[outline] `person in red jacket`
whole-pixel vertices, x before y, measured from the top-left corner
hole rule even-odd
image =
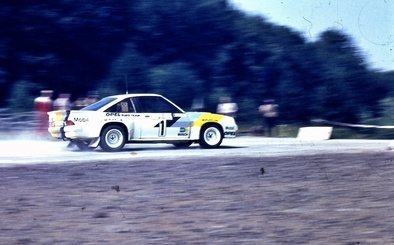
[[[41,95],[34,100],[34,105],[36,113],[36,118],[37,122],[36,131],[39,135],[45,135],[47,134],[48,124],[48,117],[47,112],[51,111],[53,107],[53,103],[51,98],[54,91],[50,90],[41,90]]]

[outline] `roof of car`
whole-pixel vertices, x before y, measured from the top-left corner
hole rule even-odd
[[[152,96],[157,96],[161,97],[162,96],[158,94],[148,93],[137,93],[135,94],[123,94],[108,96],[109,97],[122,99],[124,98],[135,97]]]
[[[159,94],[149,93],[137,93],[135,94],[122,94],[109,96],[106,98],[113,98],[117,100],[122,100],[127,98],[136,97],[150,97],[152,96],[159,97],[163,98],[167,100],[181,111],[184,112],[184,110],[177,105],[173,103],[174,102],[168,100],[168,99],[163,96]]]

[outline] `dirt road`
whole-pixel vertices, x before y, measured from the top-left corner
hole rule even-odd
[[[63,163],[58,165],[45,164],[5,167],[0,170],[0,244],[306,244],[385,244],[394,243],[394,156],[392,152],[367,154],[336,154],[283,157],[237,158],[215,157],[177,160],[131,160]]]

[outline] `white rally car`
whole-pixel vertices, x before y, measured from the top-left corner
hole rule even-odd
[[[220,145],[224,137],[235,138],[238,127],[233,117],[204,112],[185,112],[171,101],[160,95],[154,94],[126,94],[106,97],[80,110],[64,110],[48,112],[49,118],[49,126],[48,130],[52,137],[74,142],[79,148],[83,149],[100,147],[105,151],[120,151],[126,143],[170,143],[178,147],[187,147],[196,141],[204,148],[214,148]]]

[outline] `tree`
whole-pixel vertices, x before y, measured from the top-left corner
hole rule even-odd
[[[252,16],[235,9],[226,0],[176,0],[170,4],[160,0],[145,1],[141,0],[93,1],[60,0],[51,2],[6,1],[0,2],[0,20],[3,25],[0,31],[0,105],[4,106],[14,84],[25,81],[26,90],[30,89],[28,83],[60,92],[70,92],[76,98],[91,90],[99,90],[101,96],[125,92],[126,88],[131,92],[158,92],[168,96],[187,109],[195,98],[205,97],[208,110],[214,111],[219,95],[230,96],[239,105],[238,122],[255,120],[258,116],[257,108],[262,99],[273,98],[280,104],[280,119],[284,122],[307,122],[312,118],[319,117],[334,120],[357,122],[362,114],[378,115],[378,102],[385,97],[385,91],[392,91],[387,84],[392,81],[392,74],[371,70],[349,36],[337,30],[329,30],[322,33],[316,42],[307,42],[301,34],[287,27],[274,25],[261,16]]]
[[[201,86],[202,82],[198,78],[194,72],[189,67],[186,63],[179,62],[177,63],[173,63],[156,66],[151,68],[149,72],[149,83],[151,87],[153,92],[165,95],[176,103],[180,106],[184,108],[190,108],[192,102],[194,98],[198,98],[202,92]]]
[[[2,24],[0,39],[0,48],[4,57],[0,57],[0,70],[6,71],[4,81],[4,91],[9,90],[16,81],[23,80],[42,84],[46,87],[59,91],[67,91],[75,94],[82,93],[91,88],[95,81],[105,75],[112,60],[116,56],[128,34],[127,1],[119,1],[115,3],[111,1],[71,1],[62,0],[46,2],[12,1],[4,1],[0,3],[0,20]],[[5,101],[1,98],[0,103]]]
[[[378,85],[370,82],[369,75],[366,65],[358,50],[354,46],[351,39],[347,36],[339,31],[330,30],[321,34],[320,38],[316,43],[316,48],[317,68],[320,74],[319,85],[315,90],[315,110],[321,113],[322,116],[332,120],[339,120],[352,122],[356,122],[365,108],[376,107],[378,103],[379,97],[382,98],[383,94],[377,96],[376,91],[379,90]]]
[[[34,103],[33,103],[36,96],[34,95],[38,93],[37,89],[37,85],[27,81],[21,80],[13,84],[9,97],[9,105],[10,109],[14,112],[21,112],[30,111],[34,109]]]
[[[123,51],[119,57],[112,63],[110,72],[107,77],[100,82],[98,86],[97,86],[101,96],[110,95],[120,93],[125,93],[126,91],[130,91],[130,93],[149,92],[151,88],[147,82],[148,80],[148,71],[150,67],[150,62],[148,58],[137,51],[133,43],[127,43],[124,47]]]

